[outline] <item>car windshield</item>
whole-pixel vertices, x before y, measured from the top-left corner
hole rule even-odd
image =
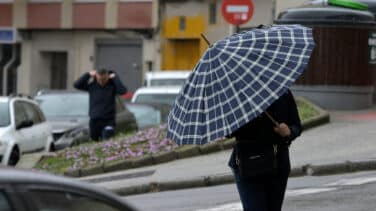
[[[151,94],[141,94],[136,97],[134,102],[137,103],[149,103],[166,104],[173,105],[174,102],[177,96],[177,94],[158,94],[155,93]]]
[[[6,102],[1,102],[0,105],[0,127],[4,127],[9,125],[10,123],[10,117],[8,103]]]
[[[187,79],[154,79],[150,81],[150,86],[182,86],[186,80]]]
[[[58,117],[81,116],[88,116],[89,105],[89,101],[88,94],[84,93],[65,93],[63,94],[49,94],[38,96],[35,98],[38,102],[42,110],[47,118],[54,117]]]
[[[136,119],[139,129],[141,129],[152,126],[159,125],[161,122],[161,112],[151,106],[135,104],[126,104],[126,108],[127,107],[129,111],[133,113]]]

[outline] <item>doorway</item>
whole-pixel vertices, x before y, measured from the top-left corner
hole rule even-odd
[[[50,88],[53,89],[66,89],[67,87],[67,53],[65,52],[52,52],[54,53],[51,53],[50,74],[51,72],[50,79]]]

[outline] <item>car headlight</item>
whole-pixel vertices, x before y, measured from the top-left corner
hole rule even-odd
[[[64,137],[67,138],[76,138],[82,136],[86,136],[84,135],[88,134],[87,129],[83,128],[79,128],[72,130],[65,133]]]

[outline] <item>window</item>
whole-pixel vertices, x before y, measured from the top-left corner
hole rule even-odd
[[[22,105],[24,108],[28,120],[32,120],[33,122],[33,124],[37,124],[41,122],[41,121],[38,111],[36,110],[34,105],[30,103],[24,102],[23,101]]]
[[[25,112],[21,102],[16,102],[14,103],[15,119],[15,124],[16,126],[20,125],[21,122],[28,120],[27,118],[27,114]]]
[[[0,189],[0,210],[3,211],[10,211],[14,210],[12,209],[8,198],[4,192],[5,191],[1,191]]]
[[[214,2],[210,2],[209,5],[209,23],[212,24],[216,24],[217,9],[217,5],[216,1],[212,1]]]
[[[179,30],[181,31],[185,31],[186,29],[186,17],[184,16],[180,16],[179,21]]]
[[[89,96],[87,93],[79,94],[75,94],[68,93],[64,94],[49,94],[38,96],[35,98],[47,119],[52,118],[59,117],[74,116],[72,117],[79,116],[88,116],[89,112]]]
[[[92,211],[96,210],[105,211],[120,211],[120,210],[107,203],[97,199],[73,193],[61,191],[48,191],[36,190],[31,192],[32,199],[37,211]]]

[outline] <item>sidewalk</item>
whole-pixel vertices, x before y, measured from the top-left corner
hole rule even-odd
[[[340,173],[363,170],[369,170],[376,169],[376,108],[358,111],[330,111],[331,123],[327,124],[305,131],[293,144],[291,148],[292,176],[329,174]],[[170,162],[146,167],[80,178],[80,180],[91,182],[97,185],[118,193],[122,195],[126,195],[177,189],[198,187],[229,183],[233,182],[231,171],[227,164],[232,150],[226,150],[206,155],[177,160]]]

